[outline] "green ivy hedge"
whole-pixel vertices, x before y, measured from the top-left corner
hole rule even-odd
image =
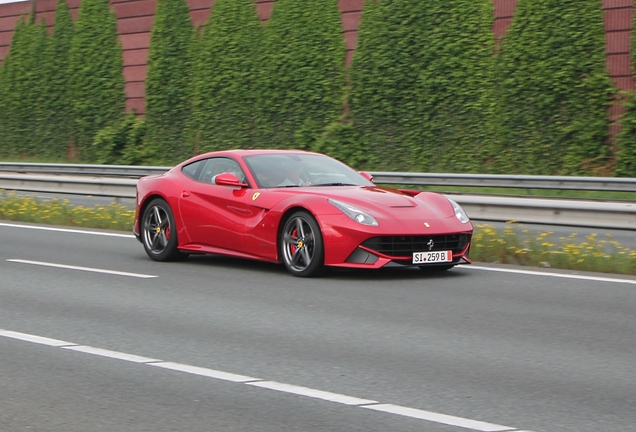
[[[46,113],[42,120],[46,129],[46,141],[40,144],[46,147],[48,156],[54,159],[62,159],[67,157],[68,150],[72,135],[74,114],[69,93],[69,89],[72,78],[68,66],[74,26],[66,0],[59,0],[56,7],[55,20],[46,55],[45,63],[48,67],[46,73],[48,77],[48,92],[45,97]]]
[[[216,0],[208,22],[204,27],[198,49],[198,55],[194,62],[193,116],[189,125],[191,142],[198,153],[229,148],[248,148],[261,146],[257,123],[259,116],[256,93],[260,87],[261,48],[263,33],[261,24],[253,0]]]
[[[626,112],[620,120],[621,129],[616,140],[616,146],[618,150],[616,154],[616,159],[617,163],[615,172],[617,176],[628,177],[636,177],[636,91],[633,90],[622,95]],[[633,26],[631,42],[631,50],[632,70],[636,70],[636,14],[634,14],[633,21]]]
[[[79,152],[80,160],[92,161],[96,159],[97,150],[92,143],[97,132],[120,121],[124,113],[125,103],[124,80],[122,73],[122,50],[117,38],[115,13],[109,10],[109,0],[82,0],[77,19],[71,45],[69,63],[69,72],[71,76],[71,83],[69,87],[73,110],[73,141],[74,149]]]
[[[96,150],[96,157],[95,162],[99,164],[134,165],[142,165],[149,160],[154,161],[155,156],[154,153],[148,154],[148,148],[144,145],[147,135],[147,121],[143,118],[137,116],[134,112],[130,114],[125,114],[120,121],[104,128],[97,133],[94,140],[94,146]]]
[[[5,156],[49,158],[55,160],[63,160],[67,155],[67,147],[69,138],[70,122],[73,117],[67,93],[70,79],[67,68],[70,44],[73,28],[71,17],[65,0],[60,0],[57,6],[53,33],[49,38],[44,23],[36,24],[31,16],[21,18],[16,27],[8,55],[0,72],[0,115],[3,120],[0,126],[0,154]]]
[[[294,0],[278,0],[274,5],[272,15],[266,26],[262,49],[264,53],[260,79],[259,106],[262,111],[263,130],[266,135],[264,146],[276,148],[310,148],[327,126],[340,117],[343,107],[345,80],[345,70],[344,65],[346,48],[342,34],[341,19],[337,0],[313,0],[309,2]]]
[[[614,91],[605,69],[605,49],[602,6],[597,0],[519,0],[515,12],[515,16],[501,47],[497,73],[497,115],[500,137],[499,160],[504,171],[531,174],[551,174],[574,175],[594,174],[605,171],[610,163],[607,144],[609,123],[607,111]]]
[[[546,174],[605,174],[615,167],[618,175],[636,176],[636,95],[629,100],[615,160],[609,152],[607,110],[614,92],[605,70],[603,15],[598,0],[519,0],[507,37],[496,51],[492,33],[492,0],[433,0],[410,2],[395,0],[366,0],[352,68],[344,70],[345,49],[338,0],[278,0],[265,27],[258,21],[253,0],[216,0],[209,21],[202,31],[191,27],[186,0],[158,0],[149,58],[146,122],[124,114],[125,99],[121,48],[117,42],[116,21],[107,0],[82,0],[77,22],[73,26],[65,0],[59,0],[53,36],[47,37],[43,26],[24,18],[16,28],[9,54],[0,70],[0,155],[60,157],[70,148],[84,161],[174,163],[194,153],[232,147],[301,148],[326,152],[360,168],[381,170],[487,172]]]
[[[351,111],[355,122],[362,133],[364,145],[372,152],[372,164],[377,168],[389,166],[401,170],[481,171],[491,152],[492,134],[489,128],[493,103],[492,66],[494,43],[492,32],[492,5],[490,0],[432,0],[425,2],[406,2],[394,0],[366,1],[359,30],[358,43],[351,71]]]
[[[191,61],[189,57],[193,34],[188,5],[185,0],[158,0],[152,32],[148,60],[148,71],[145,83],[146,89],[146,115],[148,152],[154,155],[152,162],[159,165],[179,162],[193,154],[187,143],[185,126],[191,114],[190,97],[188,90],[190,84]]]
[[[625,96],[626,100],[624,105],[627,110],[621,119],[621,130],[618,135],[616,143],[617,150],[616,157],[617,161],[615,175],[622,177],[636,177],[636,92],[633,91]]]
[[[0,115],[3,120],[0,124],[0,155],[5,156],[14,156],[17,151],[17,145],[16,141],[17,133],[17,116],[20,111],[19,98],[15,98],[16,81],[20,68],[21,58],[27,55],[28,50],[27,37],[27,24],[26,20],[23,16],[17,23],[13,35],[9,53],[4,60],[2,68],[0,68]]]
[[[22,17],[16,26],[11,46],[11,53],[6,59],[3,66],[1,104],[2,114],[2,126],[0,126],[0,153],[13,156],[26,155],[30,156],[45,148],[45,141],[46,137],[42,119],[47,115],[45,111],[48,79],[46,62],[39,63],[40,58],[46,58],[47,45],[46,26],[42,23],[36,25],[32,15],[28,17]]]

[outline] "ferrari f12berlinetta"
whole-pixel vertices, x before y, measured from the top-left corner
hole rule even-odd
[[[326,266],[371,269],[389,266],[416,266],[447,270],[458,264],[470,263],[468,256],[473,228],[469,218],[457,203],[438,193],[377,187],[369,174],[356,171],[342,163],[322,154],[291,150],[233,150],[203,154],[187,160],[163,174],[143,177],[138,181],[134,234],[142,242],[149,257],[157,261],[168,261],[186,258],[190,254],[218,254],[274,262],[282,262],[292,275],[304,277],[316,275]]]

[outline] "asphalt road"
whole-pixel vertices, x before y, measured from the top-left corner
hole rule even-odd
[[[303,280],[288,275],[281,266],[216,257],[193,257],[182,263],[161,264],[148,260],[141,245],[127,233],[98,232],[80,233],[5,222],[0,223],[0,431],[309,431],[496,431],[571,432],[636,431],[636,278],[501,266],[467,265],[439,275],[413,270],[364,272],[339,270],[319,279]]]

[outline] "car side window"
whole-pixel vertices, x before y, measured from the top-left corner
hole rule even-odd
[[[239,164],[235,160],[224,157],[216,157],[214,158],[205,159],[205,164],[199,173],[197,180],[204,183],[214,184],[215,178],[218,174],[225,173],[233,173],[241,182],[245,182],[246,178]]]
[[[184,166],[182,169],[183,174],[190,178],[194,180],[197,180],[200,172],[204,165],[206,160],[199,160]]]

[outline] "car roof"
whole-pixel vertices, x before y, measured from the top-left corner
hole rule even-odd
[[[289,149],[291,150],[275,149],[234,149],[232,150],[227,150],[205,153],[197,155],[179,164],[180,165],[186,164],[194,161],[211,157],[228,157],[241,158],[247,156],[261,155],[294,154],[310,154],[323,156],[323,154],[301,150],[297,150]]]

